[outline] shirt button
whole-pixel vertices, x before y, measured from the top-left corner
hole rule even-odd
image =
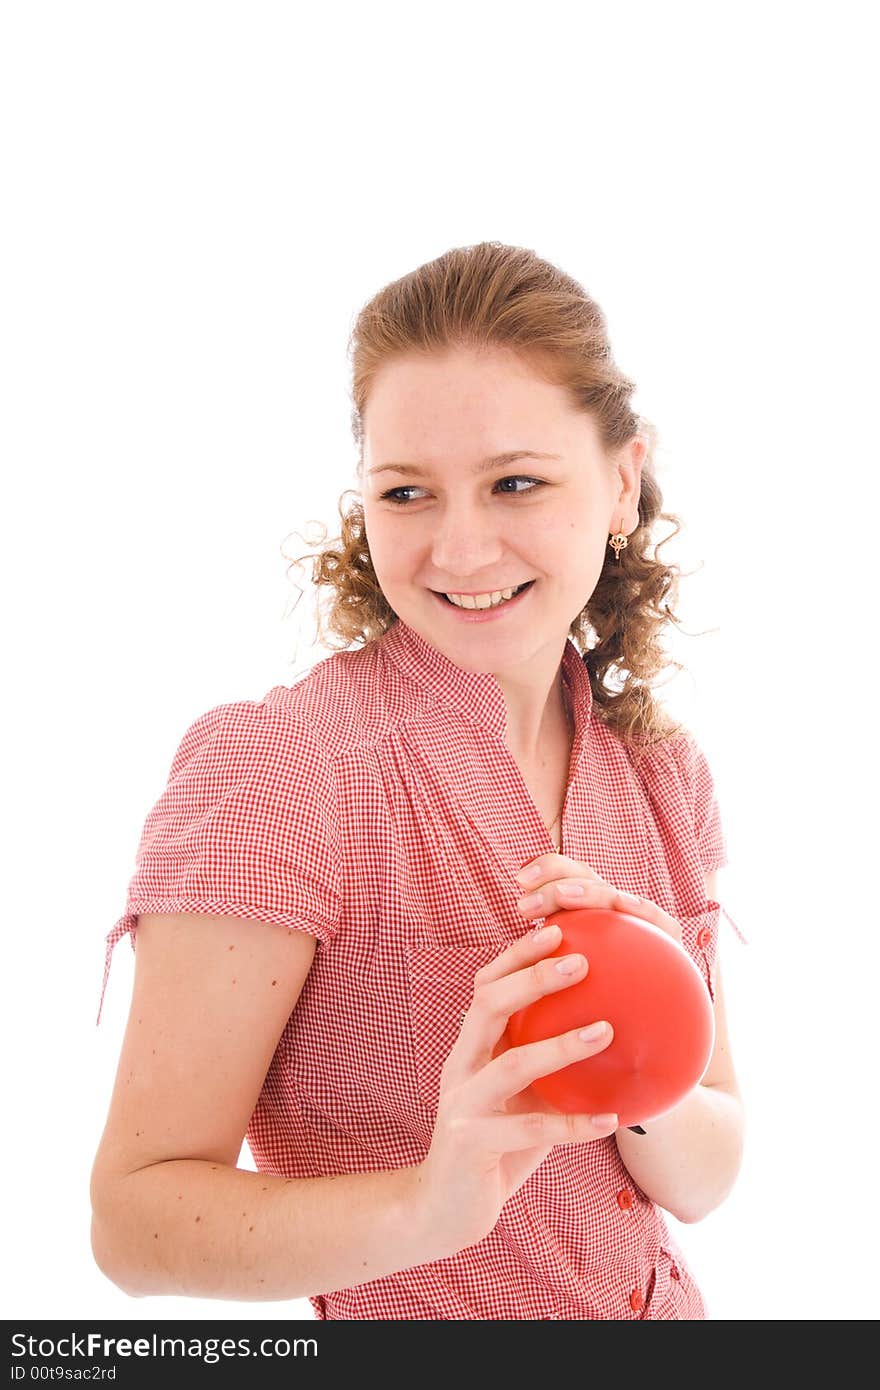
[[[628,1209],[632,1207],[634,1199],[632,1194],[628,1189],[623,1189],[617,1193],[617,1200],[621,1209]]]
[[[671,1267],[670,1272],[671,1277],[676,1280],[680,1280],[681,1276],[677,1266],[674,1263]]]
[[[630,1296],[630,1305],[633,1311],[640,1311],[644,1306],[644,1299],[642,1293],[639,1289],[634,1289]]]
[[[707,947],[711,940],[711,930],[705,927],[700,930],[697,939],[697,944],[703,949]]]

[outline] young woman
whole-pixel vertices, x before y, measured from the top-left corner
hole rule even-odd
[[[329,626],[343,645],[296,684],[210,710],[188,728],[173,759],[166,790],[147,817],[124,915],[108,937],[104,987],[115,942],[137,936],[133,998],[109,1114],[92,1173],[93,1254],[104,1273],[127,1292],[249,1300],[309,1297],[319,1319],[704,1319],[707,1307],[662,1214],[697,1222],[724,1201],[740,1169],[745,1117],[729,1043],[719,968],[716,870],[727,862],[718,806],[703,750],[657,706],[648,682],[667,664],[659,643],[678,575],[649,551],[663,503],[653,470],[653,432],[629,407],[633,386],[613,362],[602,312],[579,284],[528,250],[487,243],[453,250],[384,289],[360,313],[353,340],[354,422],[361,501],[343,517],[341,542],[316,557],[314,580],[334,594]],[[715,1049],[703,1079],[676,1108],[642,1127],[620,1128],[616,1115],[560,1115],[541,1102],[529,1083],[611,1044],[611,1026],[506,1050],[501,1039],[511,1012],[585,977],[588,961],[570,957],[571,974],[547,958],[559,937],[531,932],[555,908],[578,905],[621,907],[670,932],[700,968],[715,1008]],[[245,1136],[259,1171],[235,1167]]]

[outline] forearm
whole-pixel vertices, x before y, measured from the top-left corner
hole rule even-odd
[[[363,1283],[437,1258],[426,1245],[411,1199],[414,1168],[317,1178],[287,1179],[202,1160],[182,1159],[155,1164],[101,1187],[99,1200],[93,1196],[92,1246],[96,1262],[109,1279],[133,1297],[170,1295],[245,1301],[293,1299]]]
[[[677,1107],[658,1119],[645,1122],[643,1136],[620,1127],[615,1133],[618,1151],[629,1173],[647,1196],[682,1222],[691,1223],[701,1220],[722,1203],[733,1187],[742,1163],[745,1120],[743,1107],[738,1097],[720,1088],[698,1085]]]

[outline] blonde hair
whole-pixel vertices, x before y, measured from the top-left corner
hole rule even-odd
[[[596,588],[568,630],[589,672],[595,714],[626,744],[631,754],[687,732],[658,702],[649,683],[669,665],[685,669],[666,655],[659,640],[667,622],[679,623],[670,605],[677,601],[680,567],[657,558],[660,547],[681,531],[679,516],[662,511],[662,496],[655,474],[656,430],[629,406],[635,384],[614,364],[603,312],[578,282],[528,249],[491,242],[452,249],[383,288],[360,311],[352,331],[349,353],[352,364],[352,430],[359,453],[358,478],[363,474],[364,414],[373,378],[381,367],[405,355],[499,347],[513,351],[543,379],[565,388],[575,407],[592,416],[609,456],[640,434],[648,446],[642,465],[637,526],[617,561],[609,545]],[[320,604],[316,609],[320,642],[335,652],[376,642],[399,619],[379,587],[369,552],[362,501],[343,511],[344,492],[338,501],[342,534],[330,546],[292,561],[312,560],[312,584],[330,590],[331,601],[322,632]],[[676,529],[655,546],[652,533],[658,520],[671,521]],[[617,672],[619,689],[607,678]],[[325,545],[327,527],[317,543]]]

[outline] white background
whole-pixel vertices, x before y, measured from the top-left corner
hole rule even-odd
[[[606,311],[616,360],[639,385],[636,407],[660,429],[663,500],[686,524],[665,554],[700,574],[683,582],[679,610],[692,637],[675,637],[671,653],[688,668],[662,691],[700,739],[714,772],[731,856],[719,896],[751,944],[721,926],[732,1044],[748,1114],[746,1157],[734,1193],[701,1224],[674,1228],[715,1319],[868,1319],[876,1316],[877,982],[875,648],[877,223],[873,218],[875,83],[867,4],[582,4],[323,7],[153,3],[5,4],[0,22],[3,535],[5,796],[5,1316],[28,1318],[312,1318],[307,1300],[262,1304],[126,1296],[100,1273],[90,1252],[88,1179],[109,1103],[134,975],[129,942],[117,947],[100,1029],[95,1027],[106,936],[122,912],[140,833],[185,728],[207,708],[292,683],[324,655],[289,559],[310,548],[316,518],[338,535],[338,497],[355,484],[346,347],[357,309],[384,284],[449,248],[489,238],[532,248],[579,279]]]

